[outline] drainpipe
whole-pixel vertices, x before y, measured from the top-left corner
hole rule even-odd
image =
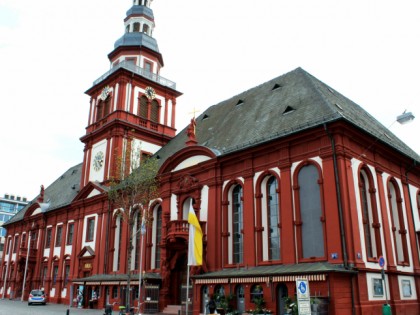
[[[324,128],[331,142],[333,154],[334,173],[335,177],[335,183],[337,195],[337,204],[338,208],[339,216],[341,243],[343,251],[343,257],[344,265],[345,269],[349,269],[348,262],[347,250],[345,234],[343,215],[342,203],[340,186],[339,181],[336,152],[335,143],[334,139],[328,129],[327,124],[324,124]]]

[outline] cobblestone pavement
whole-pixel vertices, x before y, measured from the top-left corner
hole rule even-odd
[[[47,305],[34,305],[28,306],[27,301],[21,302],[20,300],[16,300],[0,299],[0,315],[61,315],[67,315],[67,310],[69,310],[69,315],[104,315],[104,309],[85,309],[71,308],[67,305],[47,303]],[[118,312],[114,312],[113,315],[117,315]]]

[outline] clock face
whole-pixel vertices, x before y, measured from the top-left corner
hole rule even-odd
[[[99,151],[95,156],[93,160],[93,167],[95,171],[99,171],[102,168],[104,160],[104,153],[101,151]]]
[[[154,99],[156,95],[155,90],[151,87],[146,87],[145,92],[145,93],[147,97],[147,98],[152,99]]]

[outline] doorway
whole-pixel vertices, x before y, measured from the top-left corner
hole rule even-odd
[[[285,306],[286,306],[284,298],[288,296],[288,290],[286,284],[282,283],[280,283],[277,288],[277,298],[278,314],[281,315],[285,314],[286,310],[285,311]]]

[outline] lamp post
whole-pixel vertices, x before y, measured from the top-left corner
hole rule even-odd
[[[141,225],[140,231],[140,252],[139,271],[139,287],[138,306],[138,314],[140,315],[141,299],[141,295],[142,277],[142,270],[143,250],[143,235],[145,235],[146,231],[145,223],[143,218]]]

